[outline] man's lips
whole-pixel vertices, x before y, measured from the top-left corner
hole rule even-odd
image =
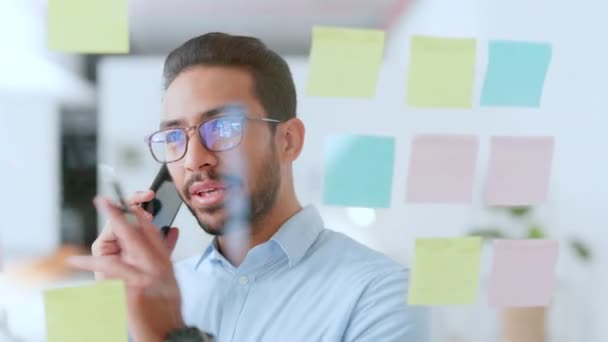
[[[193,206],[201,208],[221,206],[224,202],[227,190],[231,187],[222,182],[214,181],[206,181],[202,182],[196,182],[189,187],[189,194]]]
[[[223,182],[213,181],[205,181],[201,182],[196,182],[189,187],[189,193],[191,197],[198,196],[203,196],[217,190],[224,190],[228,187]]]

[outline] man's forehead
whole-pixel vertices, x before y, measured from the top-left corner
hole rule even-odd
[[[193,106],[190,108],[186,108],[186,106],[182,106],[180,110],[173,110],[169,107],[163,107],[163,110],[161,114],[161,120],[173,120],[196,121],[206,119],[221,113],[218,110],[233,104],[238,104],[242,105],[242,111],[247,112],[251,110],[247,108],[247,104],[243,101],[244,99],[235,97],[220,101],[216,101],[203,103],[197,106]]]
[[[194,69],[185,71],[181,74],[170,84],[163,97],[161,120],[180,120],[191,122],[201,120],[201,114],[231,103],[241,103],[249,111],[259,110],[259,104],[252,91],[253,87],[251,77],[248,72],[240,69],[219,67],[198,67]]]
[[[245,106],[239,102],[230,102],[208,110],[192,113],[191,115],[173,116],[164,116],[161,118],[160,127],[161,129],[169,127],[192,125],[202,122],[217,116],[230,115],[247,115],[249,112]]]

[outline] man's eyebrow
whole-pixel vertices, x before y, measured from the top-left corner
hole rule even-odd
[[[183,125],[183,120],[168,120],[166,121],[161,121],[160,125],[160,129],[163,129],[173,127],[178,127]]]
[[[223,108],[216,108],[208,111],[200,112],[196,114],[197,121],[200,122],[208,119],[223,113]],[[160,129],[175,127],[182,127],[188,124],[182,119],[171,120],[161,121],[160,125]]]

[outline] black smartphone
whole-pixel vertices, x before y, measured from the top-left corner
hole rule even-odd
[[[141,207],[153,216],[153,224],[160,228],[165,236],[167,234],[183,202],[174,184],[166,165],[163,165],[160,169],[151,185],[150,189],[155,192],[155,196],[153,200],[141,204]]]

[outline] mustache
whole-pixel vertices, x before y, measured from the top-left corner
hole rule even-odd
[[[209,173],[198,173],[193,175],[185,182],[182,190],[189,200],[191,196],[189,192],[189,188],[196,182],[202,182],[207,180],[218,181],[222,182],[229,186],[241,186],[244,184],[244,180],[240,177],[236,175],[227,174]]]

